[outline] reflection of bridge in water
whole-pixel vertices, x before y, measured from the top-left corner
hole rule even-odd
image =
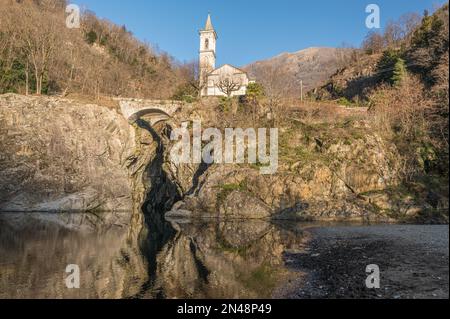
[[[173,114],[181,108],[183,104],[182,102],[162,100],[155,100],[133,99],[117,99],[120,105],[120,108],[123,115],[129,122],[134,122],[143,116],[147,116],[151,125],[154,125],[159,122],[167,120],[172,117]]]

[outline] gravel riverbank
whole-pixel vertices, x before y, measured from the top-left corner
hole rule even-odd
[[[449,298],[449,229],[447,225],[378,225],[380,226],[316,227],[308,229],[311,239],[305,251],[300,253],[289,253],[285,255],[285,260],[288,266],[302,274],[298,279],[294,280],[276,292],[275,297],[290,298],[380,298],[399,299],[422,298]],[[366,270],[366,265],[375,264],[379,266],[381,285],[380,289],[367,289],[365,283],[367,277]]]

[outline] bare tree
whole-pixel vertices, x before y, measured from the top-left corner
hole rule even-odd
[[[134,38],[129,31],[106,20],[99,19],[92,13],[82,13],[81,29],[68,29],[65,25],[65,0],[0,0],[0,92],[13,91],[27,93],[28,88],[38,94],[47,93],[75,94],[80,93],[98,97],[102,94],[111,95],[127,95],[145,98],[170,98],[185,79],[179,75],[171,57]],[[89,41],[88,34],[92,34],[95,41]]]
[[[19,35],[18,39],[21,47],[26,56],[27,60],[33,68],[36,86],[35,93],[39,95],[42,93],[44,79],[47,74],[51,61],[54,57],[54,53],[57,48],[62,46],[59,37],[60,33],[57,29],[52,20],[46,12],[39,12],[34,10],[28,6],[23,6],[14,13],[18,18],[14,24],[15,28]]]
[[[225,75],[220,75],[218,80],[217,80],[215,84],[219,89],[220,91],[229,97],[231,97],[233,93],[240,90],[242,86],[242,82],[240,78],[238,77],[233,77],[233,75],[229,74],[223,74]]]
[[[289,92],[295,91],[295,81],[284,72],[280,67],[273,65],[269,65],[262,69],[260,74],[261,82],[264,88],[266,97],[265,102],[265,106],[270,113],[274,125],[277,125],[281,121],[283,121],[285,116],[287,113],[285,109],[286,107],[285,98],[289,96]]]
[[[404,37],[408,44],[409,43],[410,43],[413,33],[420,24],[422,20],[422,18],[419,14],[415,13],[409,13],[402,15],[399,19],[399,24],[402,30]]]
[[[395,48],[399,43],[405,36],[404,30],[403,30],[401,26],[398,22],[390,21],[387,24],[383,35],[384,39],[385,46],[389,48]]]
[[[367,35],[362,45],[363,50],[371,54],[376,53],[381,53],[384,48],[384,38],[380,33],[371,31]]]
[[[352,60],[352,56],[354,52],[356,49],[350,44],[343,42],[337,50],[335,50],[334,54],[336,58],[336,62],[339,69],[346,67]]]

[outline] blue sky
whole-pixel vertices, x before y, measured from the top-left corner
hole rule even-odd
[[[368,14],[364,11],[367,5],[373,3],[378,4],[381,10],[381,22],[383,27],[390,19],[396,19],[404,13],[411,12],[422,13],[425,8],[433,11],[435,7],[446,1],[440,0],[284,0],[112,0],[74,0],[70,1],[94,12],[100,17],[124,26],[141,40],[156,45],[180,61],[188,61],[197,57],[199,41],[198,32],[204,25],[208,12],[211,12],[213,24],[219,36],[217,52],[217,65],[227,63],[240,66],[286,52],[292,52],[312,46],[339,46],[344,42],[358,47],[368,31],[364,24]]]

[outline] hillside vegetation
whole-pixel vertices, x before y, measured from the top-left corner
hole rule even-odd
[[[288,175],[316,182],[321,179],[312,173],[311,167],[323,167],[330,170],[345,182],[346,187],[359,199],[365,199],[369,206],[364,206],[363,211],[375,211],[378,216],[385,214],[396,219],[412,221],[448,221],[448,108],[448,44],[448,4],[431,14],[427,12],[422,16],[408,13],[398,21],[389,23],[383,34],[369,33],[360,50],[353,50],[349,58],[343,60],[344,64],[323,86],[311,91],[303,102],[299,102],[298,86],[289,86],[289,74],[284,75],[283,68],[290,68],[281,64],[266,78],[258,79],[258,83],[250,85],[248,95],[239,101],[221,100],[219,107],[225,114],[218,117],[221,123],[225,122],[228,127],[278,127],[282,133],[280,137],[280,167],[285,167]],[[356,155],[351,151],[372,149],[376,146],[380,148],[375,155],[362,154]],[[383,186],[371,184],[375,177],[384,182]],[[308,192],[303,192],[298,196],[304,201],[308,196]],[[316,194],[311,198],[324,200],[325,196]],[[372,164],[385,157],[385,164]],[[293,94],[287,93],[286,88],[294,88]],[[327,181],[327,188],[334,183]],[[309,207],[315,207],[312,200]],[[381,169],[388,173],[376,172]],[[343,211],[351,211],[347,206]]]
[[[347,106],[368,106],[371,119],[371,126],[385,138],[394,142],[399,151],[398,161],[402,166],[403,180],[410,190],[433,190],[426,200],[434,201],[448,193],[448,159],[449,146],[448,141],[449,89],[449,9],[447,4],[432,14],[425,12],[417,24],[413,24],[413,15],[409,15],[409,32],[392,32],[399,29],[400,22],[390,24],[384,34],[370,33],[363,45],[363,52],[360,58],[335,74],[330,80],[313,98],[323,100],[334,100]]]
[[[99,19],[91,12],[82,13],[80,28],[70,29],[66,27],[66,0],[0,0],[0,93],[69,94],[73,93],[99,97],[99,95],[162,98],[170,98],[182,80],[181,71],[167,54],[158,52],[148,45],[139,41],[123,26],[118,26],[106,20]]]

